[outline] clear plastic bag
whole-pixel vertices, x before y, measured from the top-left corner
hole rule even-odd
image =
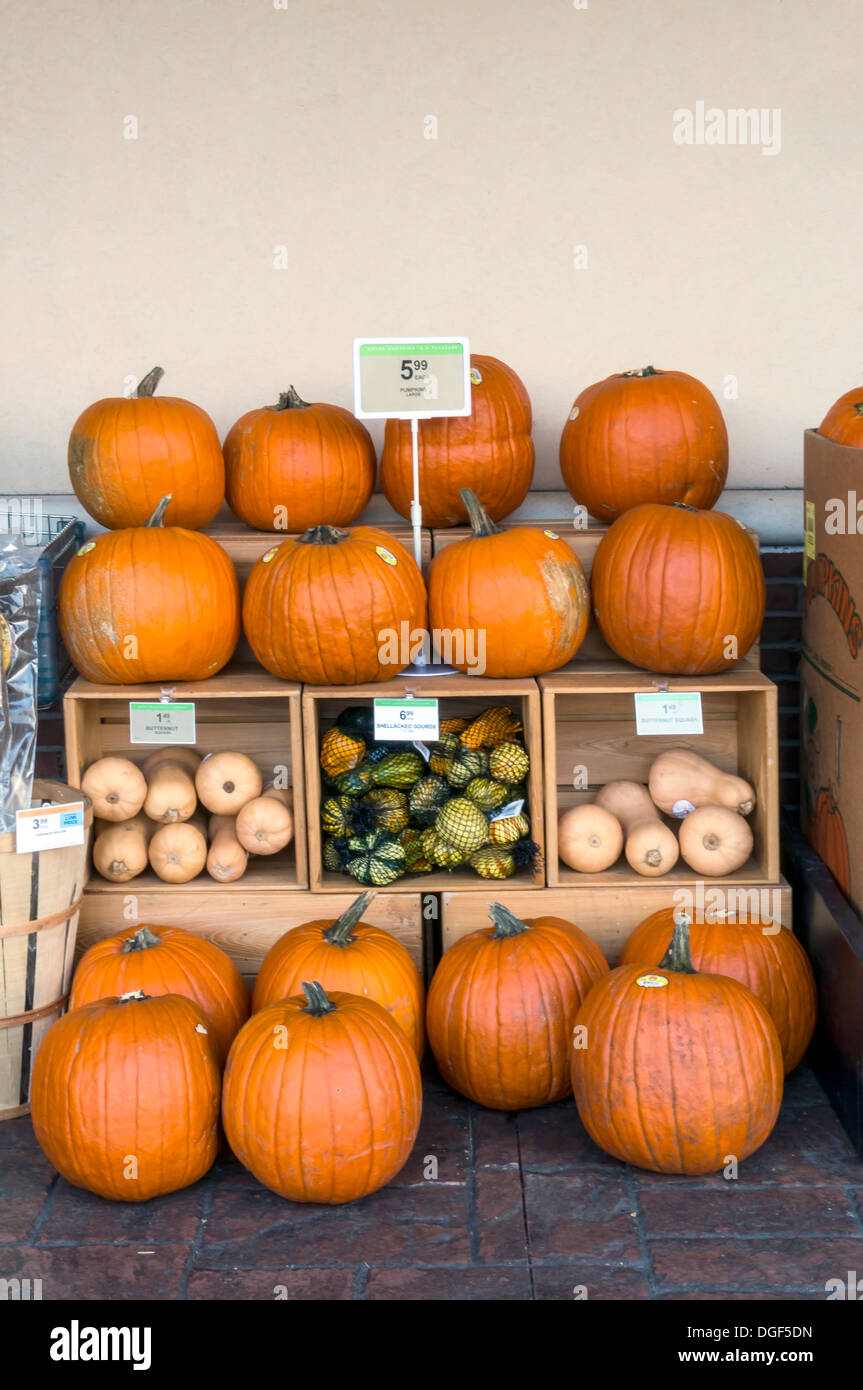
[[[37,735],[38,638],[41,580],[39,562],[40,548],[22,544],[17,537],[0,537],[0,721],[0,833],[15,830],[16,811],[30,807]]]

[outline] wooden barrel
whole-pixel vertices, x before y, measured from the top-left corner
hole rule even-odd
[[[71,979],[80,903],[87,877],[88,847],[92,824],[92,806],[82,792],[57,781],[34,779],[31,806],[85,802],[85,844],[16,855],[14,832],[0,835],[0,1121],[28,1113],[32,1063],[44,1035],[65,1009]]]

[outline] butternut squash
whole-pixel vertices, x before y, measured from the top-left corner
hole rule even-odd
[[[654,761],[649,772],[649,792],[654,803],[666,814],[683,819],[695,809],[707,805],[723,806],[744,816],[750,814],[756,803],[755,789],[746,781],[735,775],[725,773],[708,760],[686,747],[664,751]]]
[[[223,752],[209,755],[204,758],[196,774],[195,782],[198,796],[208,811],[217,814],[237,814],[247,802],[261,795],[263,780],[255,761],[243,753]]]
[[[243,847],[251,853],[266,855],[275,854],[289,843],[293,835],[293,812],[275,797],[262,795],[245,804],[236,817],[236,836]]]
[[[708,805],[697,808],[685,817],[680,826],[680,851],[685,862],[697,873],[705,877],[724,877],[742,867],[750,857],[753,846],[753,834],[748,822],[736,811],[723,806]]]
[[[233,833],[235,838],[236,816],[228,815],[214,815],[209,816],[207,830],[209,843],[212,844],[216,834],[221,830],[228,829]]]
[[[141,765],[141,770],[148,781],[154,771],[166,761],[179,762],[184,768],[190,777],[194,777],[202,759],[201,755],[191,748],[179,746],[169,746],[152,751],[143,761]]]
[[[270,783],[264,786],[262,795],[276,799],[289,809],[293,811],[294,803],[293,787],[282,788],[276,787],[274,783]]]
[[[157,827],[142,811],[136,815],[121,822],[112,822],[105,819],[95,818],[94,823],[94,834],[97,836],[112,828],[121,829],[125,831],[133,830],[143,834],[148,842]]]
[[[560,859],[571,868],[584,873],[598,873],[614,864],[619,857],[623,846],[623,833],[620,823],[612,813],[594,804],[582,804],[562,812],[558,822],[558,851]]]
[[[81,781],[81,788],[92,801],[94,816],[112,822],[121,822],[135,816],[141,809],[147,794],[147,782],[141,770],[130,760],[122,757],[109,756],[97,760],[86,770]]]
[[[597,795],[595,804],[612,813],[621,824],[625,836],[624,851],[628,863],[640,875],[648,877],[661,877],[673,868],[678,859],[680,851],[677,839],[673,832],[661,819],[646,787],[633,781],[619,780],[606,784]]]
[[[153,771],[150,777],[147,795],[144,805],[145,814],[153,820],[160,823],[185,822],[193,815],[197,807],[197,795],[194,781],[180,762],[175,760],[163,760]]]
[[[127,882],[140,874],[147,867],[148,859],[147,839],[140,828],[127,828],[127,822],[111,825],[96,837],[93,848],[93,865],[100,876],[112,882],[120,883]]]
[[[213,836],[206,861],[207,873],[218,882],[232,882],[238,880],[246,871],[249,855],[237,838],[232,824],[220,825]]]
[[[195,824],[177,822],[161,825],[154,835],[149,846],[149,861],[155,873],[164,881],[174,883],[186,883],[196,877],[204,868],[207,857],[207,844],[205,835]]]

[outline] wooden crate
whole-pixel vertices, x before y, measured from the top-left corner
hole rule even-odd
[[[302,889],[308,887],[305,798],[301,721],[300,684],[278,680],[258,666],[232,665],[204,682],[182,682],[170,687],[172,699],[196,702],[196,749],[202,754],[225,750],[245,752],[256,761],[267,781],[274,777],[276,768],[285,768],[294,793],[294,837],[292,843],[277,855],[253,858],[243,878],[232,884],[218,884],[205,872],[182,889],[187,892],[213,891],[231,898],[255,890]],[[68,781],[77,786],[85,769],[103,754],[122,755],[139,764],[153,749],[153,745],[132,745],[129,740],[129,701],[160,699],[161,687],[154,685],[115,686],[94,684],[78,677],[63,698]],[[113,884],[93,874],[89,892],[111,899],[117,913],[124,894],[142,890],[176,896],[178,886],[164,883],[149,870],[126,884]]]
[[[344,892],[349,876],[325,870],[321,861],[322,839],[319,815],[321,798],[320,739],[346,705],[369,702],[376,697],[437,696],[441,717],[473,717],[492,704],[508,705],[522,722],[524,743],[530,759],[527,811],[531,820],[531,836],[540,848],[540,857],[532,874],[525,870],[505,881],[527,888],[544,886],[541,716],[538,684],[533,679],[499,680],[455,674],[438,676],[403,676],[381,683],[347,687],[307,686],[303,687],[303,724],[305,752],[310,887],[325,892]],[[437,892],[446,888],[483,892],[489,884],[469,867],[401,878],[388,887],[387,892]]]
[[[547,885],[626,886],[645,881],[624,860],[599,875],[580,874],[558,861],[558,814],[572,806],[592,799],[603,784],[620,778],[647,784],[650,764],[658,754],[672,747],[689,747],[726,771],[744,776],[755,788],[758,804],[748,819],[754,834],[753,856],[739,871],[713,883],[775,883],[779,877],[779,823],[777,689],[760,671],[742,665],[729,672],[702,678],[675,677],[659,678],[620,663],[604,663],[600,669],[584,668],[576,662],[558,672],[540,678],[543,708]],[[633,694],[658,690],[702,692],[703,735],[668,736],[636,735]],[[672,885],[693,883],[699,877],[680,860],[663,882]],[[587,786],[576,789],[576,769],[586,769]]]
[[[489,924],[488,903],[498,901],[522,918],[550,915],[575,923],[600,946],[612,966],[617,964],[624,944],[636,926],[648,916],[667,907],[680,906],[691,913],[693,921],[704,920],[705,911],[745,909],[749,920],[778,922],[792,928],[792,892],[786,880],[781,877],[773,884],[705,884],[700,895],[696,888],[688,898],[677,898],[682,889],[669,886],[666,880],[641,880],[637,885],[581,888],[552,888],[530,893],[507,889],[505,883],[496,894],[492,890],[485,896],[456,892],[442,894],[441,923],[444,952],[463,936]]]
[[[263,959],[273,944],[289,929],[317,919],[336,919],[362,891],[359,884],[340,894],[289,893],[277,894],[249,885],[248,875],[233,886],[237,891],[225,895],[222,886],[207,878],[202,891],[195,891],[197,882],[173,888],[170,897],[138,878],[123,886],[123,899],[94,890],[93,880],[84,895],[78,928],[78,956],[95,942],[139,923],[176,926],[208,939],[226,951],[251,987]],[[406,946],[421,972],[424,966],[422,897],[419,893],[379,894],[364,913],[364,920],[387,930]]]
[[[609,527],[591,518],[586,528],[576,529],[573,525],[571,516],[546,519],[529,518],[509,519],[497,523],[502,530],[523,528],[527,526],[552,531],[567,543],[579,559],[589,584],[594,558],[599,544]],[[592,616],[588,631],[575,660],[584,663],[618,659],[605,642]],[[432,530],[432,552],[435,556],[450,543],[468,538],[471,534],[469,527]],[[758,638],[742,659],[742,665],[760,668],[760,643]],[[760,537],[752,528],[744,527],[758,551]]]

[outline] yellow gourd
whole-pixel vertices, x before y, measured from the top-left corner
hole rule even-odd
[[[560,859],[571,868],[584,873],[599,873],[614,864],[619,857],[623,846],[623,833],[620,823],[613,814],[594,804],[583,804],[566,810],[560,817],[558,823],[558,850]]]
[[[706,877],[723,877],[742,867],[750,857],[754,843],[752,831],[747,821],[736,811],[723,806],[702,806],[685,817],[680,826],[680,851],[686,863],[697,873]]]
[[[207,844],[205,835],[199,827],[192,823],[177,822],[160,826],[149,843],[149,861],[156,875],[166,882],[185,883],[196,877],[204,868],[207,857]]]
[[[263,780],[260,772],[254,761],[244,753],[222,752],[210,755],[203,760],[196,774],[195,783],[199,798],[208,811],[218,814],[237,814],[247,802],[261,795]]]
[[[607,784],[597,793],[596,804],[611,812],[620,822],[625,836],[624,851],[628,863],[640,875],[648,877],[661,877],[673,868],[678,859],[680,851],[677,839],[672,830],[663,823],[645,787],[633,781],[619,780]]]
[[[207,873],[218,882],[233,882],[242,877],[246,870],[249,857],[248,853],[238,840],[232,824],[220,824],[213,835],[206,861]]]
[[[96,836],[93,848],[93,860],[94,868],[100,876],[112,882],[123,883],[134,878],[146,869],[148,861],[148,848],[146,836],[140,828],[128,828],[127,823],[111,825]]]
[[[756,805],[756,795],[753,787],[742,778],[722,771],[702,756],[686,748],[667,750],[657,757],[651,767],[649,777],[649,793],[654,802],[664,813],[683,819],[694,809],[707,805],[723,806],[742,815],[749,815]]]
[[[147,792],[147,781],[140,769],[127,758],[110,756],[96,760],[86,771],[81,781],[81,788],[92,801],[94,815],[109,822],[121,822],[135,816],[142,808]]]
[[[151,773],[144,810],[149,818],[161,824],[188,821],[197,808],[197,795],[194,782],[180,762],[175,760],[164,760]]]
[[[293,812],[273,796],[262,795],[247,803],[238,813],[236,821],[236,835],[242,846],[251,853],[266,855],[275,854],[288,844],[293,834]]]

